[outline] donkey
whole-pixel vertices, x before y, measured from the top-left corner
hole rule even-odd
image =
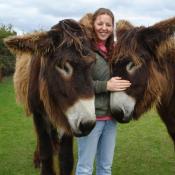
[[[150,109],[154,104],[162,120],[165,124],[167,128],[168,132],[172,139],[175,145],[175,39],[174,35],[175,27],[175,17],[174,17],[155,24],[149,27],[135,27],[127,21],[122,20],[117,23],[116,33],[117,37],[117,43],[115,47],[113,57],[111,62],[112,68],[113,76],[119,76],[130,81],[133,85],[125,91],[121,92],[115,92],[111,93],[111,110],[116,119],[117,120],[122,123],[126,123],[133,119],[138,119],[142,114]]]
[[[38,32],[20,36],[15,36],[5,39],[4,41],[6,45],[16,56],[16,67],[14,77],[14,85],[17,99],[24,107],[27,115],[33,115],[33,119],[37,135],[37,147],[36,154],[39,158],[39,163],[41,163],[41,175],[55,175],[59,173],[62,175],[71,174],[73,166],[72,136],[86,136],[93,128],[96,121],[95,117],[94,96],[92,81],[90,74],[90,68],[95,60],[95,55],[91,52],[89,43],[84,30],[78,22],[68,19],[59,22],[48,31],[44,32]],[[59,158],[59,164],[54,162]],[[60,172],[57,171],[59,165],[60,167]]]

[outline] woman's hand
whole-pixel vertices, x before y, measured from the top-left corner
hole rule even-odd
[[[110,91],[121,91],[126,90],[129,86],[130,88],[131,84],[130,81],[121,79],[121,77],[112,77],[111,79],[107,81],[107,90]]]

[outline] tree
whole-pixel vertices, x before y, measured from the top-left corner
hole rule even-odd
[[[12,25],[4,26],[6,25],[1,25],[0,28],[0,82],[2,78],[2,77],[6,75],[12,74],[14,72],[15,62],[15,58],[10,52],[4,44],[3,41],[3,39],[7,37],[12,35],[16,35],[17,34],[13,29]]]

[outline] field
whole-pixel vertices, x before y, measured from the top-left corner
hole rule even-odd
[[[129,124],[123,125],[119,124],[118,126],[117,133],[116,148],[113,165],[113,175],[175,175],[175,156],[173,144],[166,131],[166,129],[155,111],[151,110],[150,112],[146,114],[138,121],[132,122]],[[35,135],[34,131],[31,117],[26,117],[24,112],[21,106],[16,105],[15,98],[11,76],[4,79],[2,83],[0,83],[0,175],[39,175],[38,170],[34,169],[32,162],[34,147],[35,149]],[[76,159],[77,152],[76,139],[75,140],[75,146],[74,150]]]

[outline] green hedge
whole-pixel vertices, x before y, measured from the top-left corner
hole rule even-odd
[[[3,76],[6,76],[12,74],[14,71],[15,63],[15,59],[14,54],[13,56],[5,45],[4,46],[3,39],[5,38],[12,35],[16,35],[17,34],[13,29],[11,25],[5,26],[6,25],[1,25],[0,28],[0,71]]]

